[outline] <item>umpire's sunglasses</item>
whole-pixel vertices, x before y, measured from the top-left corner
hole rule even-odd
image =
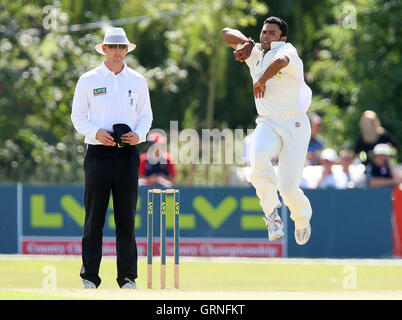
[[[121,49],[126,49],[127,47],[127,45],[125,44],[109,44],[106,46],[110,49],[116,49],[117,47]]]

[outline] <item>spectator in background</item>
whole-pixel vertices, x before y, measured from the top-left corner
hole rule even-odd
[[[140,159],[139,176],[140,184],[148,186],[153,185],[158,185],[164,187],[172,187],[174,183],[174,178],[176,177],[177,173],[175,165],[172,163],[170,154],[167,151],[167,140],[165,136],[157,132],[154,132],[149,135],[148,140],[150,143],[150,147],[147,152],[141,154]]]
[[[386,143],[390,144],[394,149],[398,149],[398,144],[394,137],[387,132],[381,125],[380,121],[376,113],[370,110],[366,110],[362,115],[360,121],[360,135],[357,140],[354,150],[362,162],[363,164],[367,165],[368,163],[373,161],[372,151],[375,145],[380,144]]]
[[[391,147],[387,144],[378,144],[374,147],[373,152],[374,158],[373,163],[369,163],[366,167],[367,183],[369,187],[391,187],[396,186],[402,183],[402,172],[393,166],[391,159],[392,152]]]
[[[339,158],[342,169],[345,175],[348,188],[363,187],[365,186],[365,182],[364,165],[360,164],[358,165],[363,167],[363,169],[356,167],[355,170],[351,170],[354,160],[356,159],[356,155],[354,151],[349,149],[344,149],[339,152]]]
[[[322,120],[322,119],[319,115],[315,113],[311,113],[309,116],[310,123],[311,129],[311,136],[308,147],[307,158],[307,164],[310,165],[319,165],[320,163],[320,154],[324,146],[324,142],[320,139],[318,135],[321,130]]]
[[[322,167],[322,171],[321,176],[316,186],[316,189],[325,189],[329,188],[342,189],[347,189],[347,181],[346,174],[342,171],[333,171],[333,165],[337,163],[338,157],[336,151],[330,148],[325,148],[322,152],[320,156],[320,162]]]

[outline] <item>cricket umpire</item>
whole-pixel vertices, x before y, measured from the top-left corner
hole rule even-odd
[[[138,191],[138,171],[140,162],[137,144],[145,141],[153,119],[147,82],[143,76],[126,65],[125,60],[126,54],[134,50],[136,45],[129,42],[123,28],[111,28],[106,31],[103,42],[95,46],[96,51],[105,56],[105,60],[97,67],[85,73],[79,78],[73,98],[71,118],[75,129],[86,137],[84,141],[87,145],[87,152],[84,160],[85,186],[84,202],[85,210],[85,220],[82,241],[82,266],[80,275],[83,280],[83,288],[97,288],[100,284],[99,269],[102,256],[102,247],[103,229],[111,191],[113,196],[114,217],[116,229],[117,280],[119,287],[136,289],[137,267],[138,256],[135,235],[135,219]]]

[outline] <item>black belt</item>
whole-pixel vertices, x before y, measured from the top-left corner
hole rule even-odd
[[[104,150],[110,149],[108,150],[115,149],[124,149],[126,147],[130,147],[128,146],[135,147],[135,146],[136,145],[132,146],[128,144],[120,145],[117,142],[115,146],[108,146],[101,144],[95,144],[97,145],[91,144],[87,144],[87,149],[91,148],[106,149]]]

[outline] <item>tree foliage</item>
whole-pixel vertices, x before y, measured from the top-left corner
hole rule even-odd
[[[105,26],[122,25],[131,41],[137,44],[137,49],[127,57],[127,64],[146,76],[150,86],[154,118],[153,127],[169,130],[169,120],[179,120],[179,128],[245,128],[253,128],[256,113],[251,91],[251,83],[247,67],[233,60],[232,49],[221,40],[220,29],[226,26],[238,29],[257,40],[263,20],[270,15],[280,16],[289,22],[289,41],[295,44],[304,62],[307,82],[313,89],[313,103],[311,109],[323,115],[324,121],[323,135],[328,146],[338,149],[352,147],[358,133],[358,119],[365,108],[377,111],[385,128],[402,141],[400,97],[402,75],[401,52],[401,40],[402,3],[396,0],[363,0],[348,2],[339,0],[307,1],[208,0],[204,1],[155,0],[89,1],[60,0],[53,3],[56,15],[50,15],[48,1],[1,0],[0,5],[0,178],[2,182],[20,181],[29,182],[83,182],[82,160],[86,152],[82,137],[75,132],[70,119],[71,103],[76,83],[81,74],[101,63],[102,57],[94,52],[94,45],[102,41]],[[47,23],[55,23],[69,28],[44,28]]]
[[[400,94],[402,81],[402,66],[401,61],[402,43],[400,39],[401,31],[402,3],[398,1],[365,0],[349,3],[334,0],[331,9],[332,23],[323,26],[318,33],[319,41],[316,52],[316,58],[310,68],[310,79],[315,85],[317,93],[315,108],[323,113],[326,117],[326,126],[325,133],[332,145],[336,148],[352,147],[358,134],[358,121],[364,110],[371,109],[378,113],[383,126],[402,142],[402,131],[400,127],[402,112],[400,108],[402,101]],[[345,8],[350,8],[352,14],[356,13],[356,19],[354,25],[345,14]]]

